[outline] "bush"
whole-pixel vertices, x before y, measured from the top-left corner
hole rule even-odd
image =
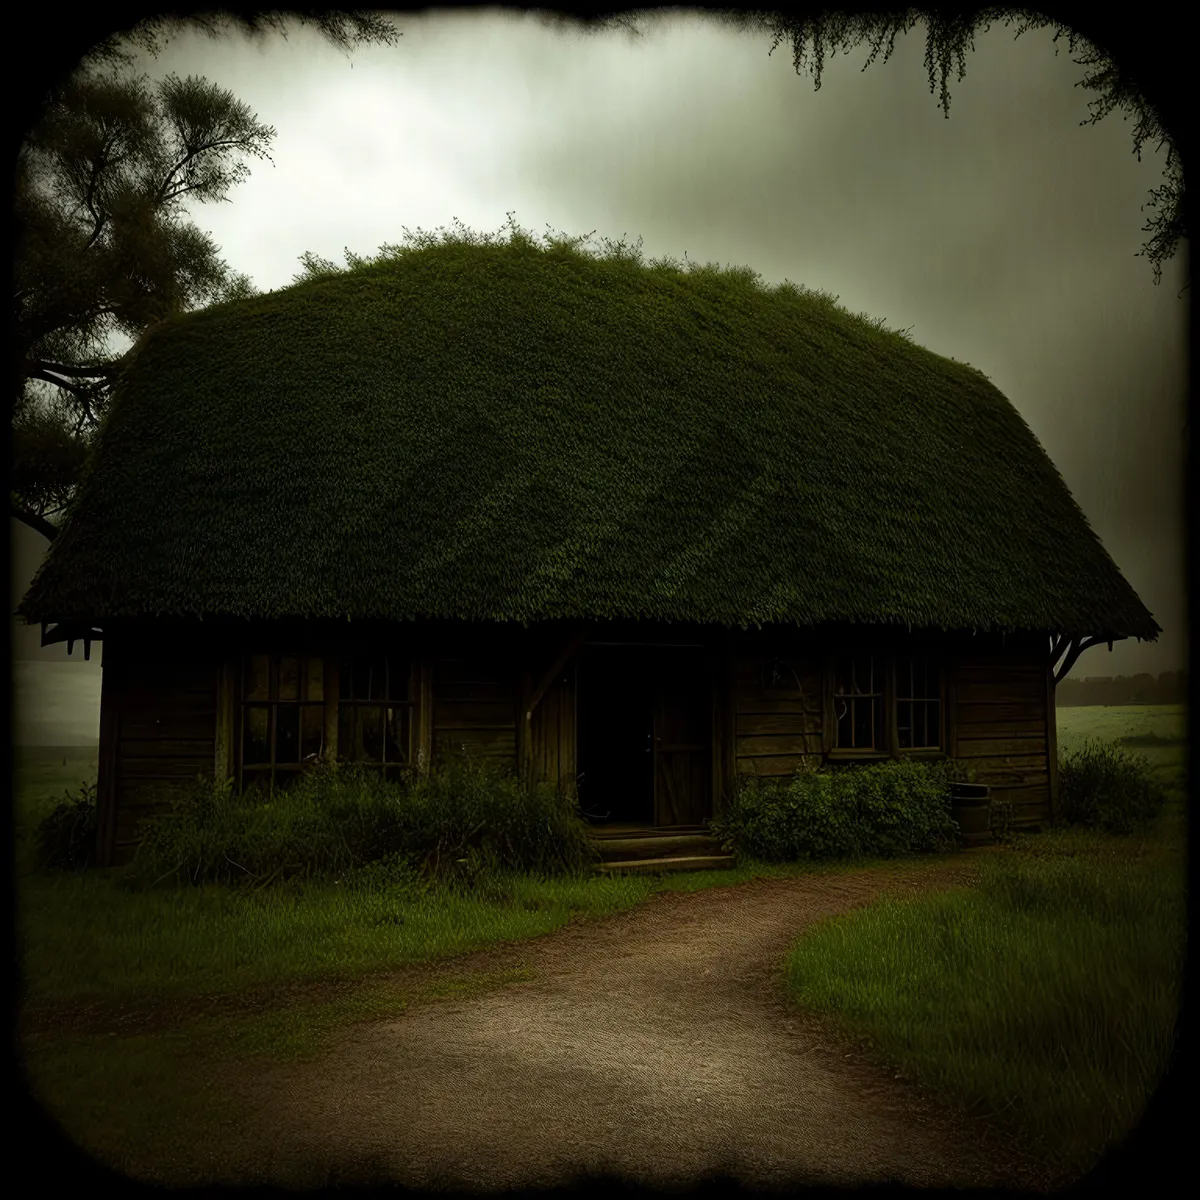
[[[230,781],[203,780],[169,799],[165,810],[144,819],[141,841],[125,876],[130,885],[141,887],[164,881],[266,884],[276,880],[345,876],[375,862],[388,864],[385,870],[467,885],[495,870],[505,868],[553,873],[578,869],[593,853],[588,830],[573,797],[563,795],[550,785],[525,786],[508,772],[455,757],[427,776],[387,782],[360,767],[322,763],[270,796],[256,787],[237,796]]]
[[[96,860],[97,816],[97,796],[95,783],[83,783],[78,793],[66,792],[62,801],[38,824],[35,837],[37,865],[42,868],[72,870],[80,870],[94,865]]]
[[[751,778],[742,783],[732,803],[713,819],[712,831],[727,848],[742,856],[765,861],[815,860],[862,856],[884,857],[949,849],[957,844],[958,830],[950,815],[949,783],[961,773],[954,764],[930,764],[903,760],[824,771],[806,765],[787,783],[769,783]]]
[[[1066,755],[1060,760],[1059,775],[1062,818],[1068,824],[1097,828],[1109,833],[1123,835],[1145,830],[1162,809],[1166,799],[1166,790],[1155,777],[1147,759],[1120,746],[1089,739],[1082,748]]]

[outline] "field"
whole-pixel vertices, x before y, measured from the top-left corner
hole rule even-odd
[[[1057,709],[1057,723],[1060,752],[1090,737],[1106,741],[1115,741],[1147,754],[1155,763],[1178,764],[1187,739],[1187,709],[1182,705],[1158,706],[1095,706]]]

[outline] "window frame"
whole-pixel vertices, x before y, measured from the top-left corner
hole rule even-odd
[[[950,726],[947,701],[948,687],[948,661],[941,649],[916,646],[895,650],[867,645],[828,654],[825,661],[824,750],[827,761],[872,761],[902,758],[940,760],[950,757]],[[848,658],[854,661],[871,657],[881,666],[883,674],[883,731],[876,748],[837,746],[838,725],[835,710],[835,696],[838,663]],[[897,680],[898,661],[904,659],[925,659],[937,673],[938,743],[936,747],[900,747],[899,742],[899,720]]]
[[[310,767],[312,756],[301,757],[304,741],[303,709],[317,709],[321,712],[319,745],[316,762],[325,756],[327,748],[328,664],[323,655],[305,649],[288,647],[283,649],[271,648],[244,651],[240,656],[235,714],[236,728],[236,777],[239,795],[249,785],[265,781],[268,792],[274,792],[283,776],[292,781]],[[258,708],[268,709],[267,738],[269,756],[266,762],[246,764],[246,723],[249,710]],[[295,708],[297,712],[297,758],[295,762],[279,762],[278,757],[279,707]],[[280,661],[290,658],[297,661],[296,699],[279,699]],[[267,699],[251,698],[249,686],[253,660],[259,657],[267,658]],[[321,699],[315,700],[308,696],[310,663],[321,662]]]
[[[416,764],[421,678],[419,660],[403,650],[386,646],[382,648],[345,648],[336,656],[338,678],[336,700],[337,741],[336,760],[345,765],[361,766],[373,771],[379,771],[384,780],[393,780],[410,771]],[[380,758],[376,760],[347,757],[343,744],[344,724],[351,713],[364,709],[380,709]],[[354,672],[351,664],[356,660],[383,661],[390,669],[384,698],[353,696]],[[390,710],[404,710],[402,758],[394,761],[388,758],[388,724]],[[404,679],[406,699],[395,699],[392,695],[390,667],[393,663],[401,666]]]

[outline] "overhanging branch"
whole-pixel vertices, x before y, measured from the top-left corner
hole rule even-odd
[[[61,531],[43,516],[25,508],[10,499],[10,515],[25,524],[52,542]]]

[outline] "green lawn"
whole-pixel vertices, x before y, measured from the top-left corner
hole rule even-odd
[[[826,923],[797,942],[786,964],[787,985],[794,1003],[829,1016],[847,1032],[869,1043],[875,1056],[921,1084],[1026,1140],[1069,1175],[1085,1171],[1105,1149],[1133,1129],[1169,1061],[1180,1000],[1185,941],[1187,807],[1185,801],[1183,709],[1059,709],[1059,747],[1067,751],[1088,737],[1121,742],[1147,755],[1170,788],[1168,805],[1153,831],[1126,839],[1070,828],[1023,836],[984,863],[978,887],[882,903]]]

